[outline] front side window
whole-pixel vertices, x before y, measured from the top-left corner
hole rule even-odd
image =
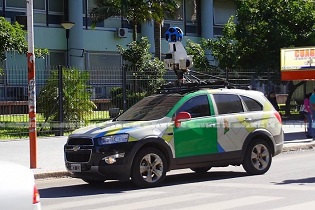
[[[239,95],[227,94],[214,94],[213,96],[218,110],[218,114],[226,114],[235,113],[244,112],[241,100],[238,96]]]
[[[198,117],[209,116],[210,114],[210,109],[207,95],[199,95],[201,96],[197,96],[190,99],[183,104],[176,113],[182,112],[186,112],[190,113],[192,118]]]

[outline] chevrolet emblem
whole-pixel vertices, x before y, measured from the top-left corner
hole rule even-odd
[[[75,152],[80,150],[80,146],[78,145],[74,146],[73,147],[73,151],[75,151]]]

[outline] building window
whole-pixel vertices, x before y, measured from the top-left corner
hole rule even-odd
[[[195,35],[199,36],[200,34],[200,0],[185,0],[184,3],[184,8],[185,26],[185,32],[183,32],[187,35]]]
[[[228,21],[231,16],[235,16],[236,14],[236,7],[233,2],[234,1],[227,0],[223,1],[221,0],[217,0],[215,1],[214,2],[214,36],[221,36],[222,34],[223,28],[224,26]],[[236,20],[237,19],[233,20],[236,21]]]
[[[49,0],[49,12],[62,12],[64,11],[63,4],[63,0]]]
[[[45,0],[34,0],[33,3],[33,8],[37,10],[45,10],[46,6],[45,5]]]
[[[34,25],[46,25],[48,26],[49,24],[56,25],[60,26],[61,21],[62,22],[64,14],[63,13],[64,8],[63,7],[63,0],[48,0],[48,5],[46,5],[46,0],[34,0],[33,4],[34,10]],[[7,0],[6,7],[6,14],[5,12],[6,17],[10,18],[14,21],[18,19],[16,16],[25,16],[26,18],[26,1],[9,1]],[[26,25],[23,21],[21,25]]]
[[[179,8],[177,10],[173,11],[172,17],[169,17],[171,16],[166,14],[165,19],[165,20],[172,21],[183,21],[183,3],[181,3]]]
[[[49,64],[51,69],[55,69],[58,68],[59,65],[66,65],[66,53],[62,51],[50,51],[49,56]]]
[[[16,1],[16,0],[14,1],[6,1],[6,7],[21,8],[26,8],[26,1],[20,1],[22,0]]]

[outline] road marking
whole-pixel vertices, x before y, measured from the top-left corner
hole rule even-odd
[[[262,189],[281,190],[292,190],[297,191],[295,190],[302,191],[315,191],[315,187],[308,186],[304,186],[298,185],[294,186],[290,185],[290,186],[283,184],[273,184],[269,185],[265,184],[255,184],[237,183],[212,183],[210,184],[204,184],[201,186],[206,187],[204,186],[213,187],[222,187],[241,188],[251,188],[249,189],[255,188]],[[198,185],[200,185],[199,183]]]
[[[261,203],[268,202],[281,199],[284,199],[284,197],[280,197],[260,196],[250,196],[248,197],[235,199],[222,201],[218,202],[211,203],[194,206],[189,207],[185,208],[179,208],[182,210],[186,210],[205,209],[210,209],[221,210],[239,207],[244,207],[248,205],[258,204]]]
[[[204,199],[216,196],[222,195],[224,194],[208,193],[191,193],[193,194],[179,195],[174,195],[164,198],[160,198],[156,197],[152,199],[149,200],[136,202],[119,205],[111,206],[106,206],[111,210],[116,210],[127,209],[129,210],[143,208],[149,208],[156,207],[160,205],[166,205],[187,201],[192,201],[198,199]],[[91,208],[94,210],[102,210],[105,208]]]
[[[149,191],[142,191],[144,190],[137,192],[132,192],[118,193],[114,195],[102,194],[104,195],[97,195],[97,197],[88,199],[88,205],[99,204],[103,203],[110,202],[120,201],[126,199],[134,199],[146,197],[151,197],[149,198],[155,197],[158,195],[165,194],[165,192]],[[87,204],[87,200],[82,200],[80,201],[76,200],[74,201],[69,201],[57,204],[47,205],[48,206],[45,205],[43,209],[47,210],[52,209],[50,210],[68,209],[77,207],[81,207],[82,210],[82,206],[86,206]]]
[[[274,210],[290,210],[305,209],[313,209],[315,205],[315,201],[312,201],[308,202],[302,203],[290,205],[278,208],[271,209]]]

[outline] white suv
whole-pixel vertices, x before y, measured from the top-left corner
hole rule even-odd
[[[103,123],[80,129],[70,135],[64,148],[66,168],[76,177],[80,178],[89,183],[102,182],[109,179],[122,180],[127,180],[131,178],[136,185],[142,187],[149,187],[156,186],[162,183],[168,171],[175,169],[189,168],[198,173],[206,172],[212,167],[219,167],[231,165],[242,165],[248,174],[263,174],[268,171],[272,161],[272,157],[281,153],[284,139],[280,115],[262,93],[257,91],[236,89],[223,89],[206,89],[183,91],[171,91],[146,97],[115,119]]]

